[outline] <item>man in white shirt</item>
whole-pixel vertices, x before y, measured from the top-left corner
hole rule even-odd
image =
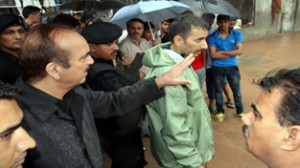
[[[141,19],[135,18],[133,18],[127,22],[127,28],[128,36],[121,42],[120,47],[121,52],[126,55],[129,55],[132,59],[134,62],[135,57],[137,54],[138,53],[145,53],[147,49],[151,48],[151,46],[149,42],[143,38],[142,39],[142,35],[144,31],[144,23]],[[145,66],[142,66],[139,71],[140,71],[141,77],[142,79],[148,71],[150,69]]]

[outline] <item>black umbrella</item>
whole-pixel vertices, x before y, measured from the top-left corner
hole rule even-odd
[[[240,14],[238,10],[231,4],[224,0],[182,0],[178,1],[181,2],[191,7],[191,9],[196,11],[200,11],[203,13],[210,13],[228,15],[237,18],[241,17],[240,16]]]
[[[109,9],[112,9],[117,10],[124,6],[125,6],[125,4],[119,1],[115,0],[102,0],[104,1],[96,0],[70,0],[60,6],[60,9],[66,9],[80,11],[78,10],[83,10],[87,11],[90,10],[97,11],[101,11]]]

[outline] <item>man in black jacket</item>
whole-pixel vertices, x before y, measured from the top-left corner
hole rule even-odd
[[[22,18],[16,15],[6,14],[4,15],[0,15],[0,80],[7,83],[14,84],[17,78],[21,73],[21,69],[18,63],[18,58],[20,54],[20,49],[24,40],[25,36],[25,30],[23,26],[22,19]]]
[[[90,55],[90,49],[84,38],[74,31],[58,25],[38,25],[32,29],[28,37],[24,42],[20,61],[24,74],[16,83],[18,87],[25,91],[25,95],[18,98],[18,102],[24,112],[24,127],[32,136],[36,141],[37,145],[36,148],[29,152],[25,161],[24,167],[31,167],[56,168],[61,167],[66,168],[70,167],[91,168],[89,167],[99,168],[103,167],[101,148],[93,118],[106,118],[123,115],[124,113],[163,96],[164,92],[161,88],[167,85],[189,84],[189,81],[179,79],[179,77],[185,69],[194,59],[190,57],[161,76],[154,78],[145,80],[130,87],[125,87],[116,92],[105,93],[101,91],[89,91],[82,88],[78,85],[84,82],[90,65],[94,62]]]
[[[142,168],[146,163],[144,156],[144,152],[139,124],[144,116],[146,111],[145,106],[141,106],[134,109],[122,116],[118,117],[114,117],[107,119],[95,119],[95,123],[97,128],[101,144],[112,160],[112,168]],[[93,90],[112,91],[117,91],[124,86],[131,85],[138,81],[132,81],[121,71],[114,67],[113,62],[117,55],[119,49],[117,43],[118,39],[122,34],[122,29],[112,23],[102,22],[95,22],[85,28],[82,32],[82,34],[89,44],[91,55],[95,62],[89,69],[87,79],[88,84]]]

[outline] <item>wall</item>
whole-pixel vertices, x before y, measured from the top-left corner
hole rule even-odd
[[[294,31],[300,31],[300,1],[298,0],[296,0],[297,4],[296,6],[295,4],[296,8],[296,13],[294,19],[295,22],[294,27]]]
[[[255,7],[254,9],[256,9],[254,19],[254,26],[244,28],[240,29],[239,30],[243,33],[245,40],[250,40],[263,37],[273,36],[277,34],[278,32],[278,20],[279,16],[277,15],[275,20],[272,24],[271,8],[272,0],[256,0]]]
[[[300,31],[300,7],[299,0],[281,0],[282,6],[282,10],[280,14],[276,15],[276,17],[273,23],[272,24],[271,8],[272,0],[256,0],[255,7],[256,11],[255,12],[255,19],[254,26],[240,29],[240,31],[244,34],[245,40],[251,40],[263,37],[267,37],[274,36],[277,34],[284,32]]]
[[[280,20],[279,31],[280,32],[289,32],[293,31],[294,25],[294,18],[296,6],[296,1],[294,0],[284,0],[282,4],[282,10],[279,17],[280,17],[279,22]]]
[[[243,33],[245,40],[252,40],[258,38],[272,36],[278,34],[279,30],[279,25],[280,25],[279,21],[280,15],[277,15],[273,23],[272,22],[271,8],[272,0],[254,0],[252,1],[254,2],[250,4],[254,6],[250,8],[256,11],[249,10],[249,1],[253,0],[225,0],[230,3],[237,8],[240,12],[240,19],[242,20],[243,24],[242,28],[238,30]],[[248,16],[253,15],[253,20],[248,20],[245,18],[252,18]],[[244,25],[249,22],[253,24],[252,25],[248,24],[249,25]],[[195,11],[194,12],[196,15],[200,12]],[[299,17],[300,19],[300,14]]]

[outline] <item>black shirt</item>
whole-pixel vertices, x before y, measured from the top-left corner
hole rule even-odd
[[[18,103],[24,113],[24,119],[22,125],[36,141],[37,145],[36,148],[29,150],[25,160],[24,167],[33,168],[62,168],[103,168],[102,156],[100,144],[96,128],[93,119],[93,114],[95,118],[106,118],[124,115],[124,113],[156,99],[160,97],[164,94],[163,90],[158,88],[154,78],[142,81],[130,87],[123,88],[116,92],[105,93],[100,91],[96,92],[86,90],[78,86],[68,92],[63,98],[63,100],[59,100],[52,96],[28,84],[20,78],[16,81],[16,86],[24,91],[24,95],[17,98]]]
[[[14,84],[18,77],[21,73],[22,72],[17,59],[16,57],[0,49],[0,80],[6,83]]]

